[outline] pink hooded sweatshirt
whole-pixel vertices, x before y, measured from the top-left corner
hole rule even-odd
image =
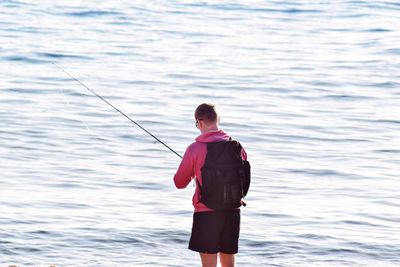
[[[216,142],[220,141],[229,140],[230,137],[222,130],[213,131],[204,133],[200,135],[196,138],[196,142],[193,143],[187,148],[179,167],[174,177],[174,182],[176,187],[180,189],[186,187],[190,183],[191,179],[196,178],[202,186],[202,180],[201,169],[204,164],[207,152],[207,143],[212,142]],[[196,212],[213,211],[203,204],[204,203],[199,202],[200,196],[199,189],[196,182],[196,189],[192,199],[193,205]],[[242,149],[242,157],[245,161],[247,158],[246,152]]]

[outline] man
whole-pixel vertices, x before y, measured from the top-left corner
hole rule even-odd
[[[232,143],[234,148],[238,151],[239,164],[246,162],[247,158],[246,154],[238,142],[232,141],[229,135],[219,128],[219,117],[213,104],[203,103],[197,107],[194,115],[196,126],[201,133],[196,139],[187,149],[184,155],[181,163],[174,177],[174,182],[177,188],[184,188],[190,183],[191,179],[196,179],[196,189],[192,200],[194,209],[192,232],[189,244],[189,249],[194,251],[199,252],[203,267],[217,267],[218,255],[222,267],[233,267],[235,264],[235,255],[238,251],[238,244],[240,225],[240,210],[239,208],[242,203],[241,198],[247,193],[248,187],[243,191],[240,187],[240,195],[236,199],[234,205],[223,206],[224,208],[213,209],[215,200],[207,200],[205,196],[206,184],[204,183],[209,177],[205,180],[207,166],[213,164],[213,160],[207,154],[212,144],[219,144]],[[232,169],[235,166],[228,166]],[[215,180],[220,178],[214,177]],[[229,176],[235,176],[235,174]]]

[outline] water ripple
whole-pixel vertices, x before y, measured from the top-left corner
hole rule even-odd
[[[108,16],[123,15],[124,13],[116,11],[104,10],[88,10],[84,11],[66,12],[62,13],[62,14],[67,16],[82,17],[91,17]]]

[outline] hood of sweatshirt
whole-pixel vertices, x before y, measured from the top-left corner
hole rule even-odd
[[[198,142],[207,143],[212,142],[216,142],[220,141],[229,140],[230,136],[222,130],[218,130],[216,131],[212,131],[204,133],[198,136],[195,140]]]

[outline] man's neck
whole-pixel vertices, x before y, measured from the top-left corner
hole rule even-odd
[[[218,126],[219,125],[211,125],[205,129],[200,132],[203,134],[209,132],[215,132],[220,130]]]

